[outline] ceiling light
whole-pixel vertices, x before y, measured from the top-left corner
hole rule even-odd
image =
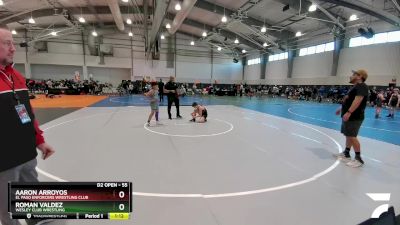
[[[51,33],[52,36],[57,36],[57,32],[53,31]]]
[[[0,1],[0,5],[4,5],[4,2],[1,0]]]
[[[132,24],[132,21],[129,17],[126,21],[127,24]]]
[[[240,43],[238,42],[240,41],[236,38],[234,42],[236,44]]]
[[[85,23],[86,22],[85,18],[81,17],[79,17],[79,22],[81,23]]]
[[[165,39],[165,37],[162,33],[161,38],[161,39]]]
[[[354,14],[350,16],[349,19],[350,21],[354,21],[359,19],[357,15]]]
[[[220,47],[218,47],[218,51],[221,51],[223,49]]]
[[[299,30],[295,35],[297,37],[303,36],[302,35],[302,34]]]
[[[131,37],[133,36],[133,33],[131,32],[130,31],[128,35]]]
[[[243,54],[247,52],[246,51],[244,48],[242,51]]]
[[[166,26],[167,29],[170,29],[171,27],[170,23],[167,23]]]
[[[207,37],[207,32],[205,31],[203,31],[202,35],[203,37]]]
[[[267,42],[264,42],[263,45],[265,47],[269,46]]]
[[[181,9],[181,7],[180,2],[177,2],[175,6],[175,10],[178,11],[182,10]]]
[[[313,12],[317,10],[317,5],[316,4],[312,4],[309,8],[309,10],[308,8],[309,12]]]
[[[195,44],[194,41],[191,41],[190,44],[191,45],[193,46]]]
[[[32,17],[31,18],[30,17],[28,21],[30,24],[34,24],[35,22],[35,21]]]
[[[224,15],[221,19],[222,22],[225,23],[227,22],[227,17]]]
[[[15,35],[17,34],[16,30],[12,30],[11,32],[14,36]]]
[[[261,28],[261,32],[264,33],[266,32],[267,28],[266,29],[265,25]]]
[[[129,0],[122,0],[123,2],[128,3]]]
[[[98,35],[96,31],[94,30],[92,33],[93,36],[97,37]]]

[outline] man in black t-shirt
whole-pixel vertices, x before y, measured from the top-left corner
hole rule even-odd
[[[350,82],[354,85],[349,91],[345,97],[344,96],[342,107],[337,110],[336,113],[337,115],[341,114],[342,120],[341,132],[345,135],[346,139],[346,146],[345,151],[341,153],[336,155],[340,159],[346,162],[348,166],[354,167],[358,167],[363,166],[364,162],[361,157],[361,151],[360,144],[357,138],[358,132],[364,119],[364,114],[368,99],[368,94],[369,90],[365,82],[368,76],[367,72],[364,70],[358,70],[353,72],[352,70],[353,74],[350,78]],[[356,154],[355,159],[351,161],[350,152],[352,146]]]
[[[168,115],[169,119],[172,119],[171,112],[172,103],[175,103],[176,108],[177,112],[177,118],[183,118],[180,116],[179,109],[179,97],[177,92],[178,86],[176,82],[175,84],[175,77],[171,76],[170,77],[170,81],[165,84],[164,89],[164,93],[167,94],[168,98]]]

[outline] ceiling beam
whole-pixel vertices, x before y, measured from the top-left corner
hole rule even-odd
[[[117,27],[120,31],[124,31],[125,30],[125,26],[120,9],[120,7],[118,3],[118,0],[106,0],[110,9],[112,15],[114,19],[115,23]]]
[[[310,18],[310,19],[314,18],[318,20],[323,22],[327,27],[331,28],[335,23],[343,29],[344,29],[344,26],[340,23],[338,19],[344,21],[347,19],[340,17],[340,16],[327,11],[326,9],[322,8],[318,2],[314,2],[318,5],[319,10],[318,10],[314,12],[309,12],[308,10],[314,0],[311,0],[311,2],[302,0],[301,8],[300,5],[300,1],[298,0],[274,0],[277,2],[281,3],[285,5],[289,5],[295,12],[296,16],[304,16],[304,13],[308,13],[306,18]],[[302,14],[298,15],[299,10]]]
[[[224,15],[224,11],[226,16],[232,16],[237,14],[236,12],[219,5],[208,2],[204,0],[198,0],[195,6],[196,7],[214,13],[218,14],[222,16]],[[286,30],[278,31],[270,30],[269,29],[268,34],[280,40],[285,40],[294,36],[294,33],[290,31]],[[264,24],[264,22],[255,18],[248,16],[243,17],[241,22],[246,25],[249,26],[255,26],[262,27]],[[264,26],[269,27],[273,26],[271,24],[266,22]]]
[[[50,16],[54,16],[55,9],[59,12],[66,10],[68,14],[69,14],[73,16],[79,16],[81,15],[81,11],[76,8],[63,8],[65,9],[59,8],[47,8],[45,9],[41,9],[30,11],[26,11],[19,13],[15,14],[12,16],[8,16],[4,18],[0,18],[0,22],[7,24],[20,21],[25,20],[31,16],[31,13],[34,18],[36,18]],[[97,6],[95,7],[88,7],[82,8],[82,13],[83,15],[87,14],[91,14],[94,12],[96,12],[98,18],[98,15],[107,14],[111,14],[111,9],[107,6]],[[124,14],[128,14],[128,8],[127,6],[120,6],[121,13]],[[129,11],[131,14],[132,12]]]
[[[240,57],[240,51],[234,47],[228,46],[227,44],[218,42],[213,40],[206,40],[202,39],[202,37],[196,34],[189,33],[182,31],[178,30],[177,33],[178,33],[191,37],[191,36],[202,41],[207,42],[215,47],[217,46],[230,51],[230,53],[227,53],[226,51],[219,53],[230,57]],[[218,50],[217,52],[219,52]]]
[[[359,11],[366,14],[373,16],[377,18],[395,26],[400,27],[400,18],[396,16],[381,9],[375,8],[362,2],[363,1],[355,0],[321,0],[319,1],[327,2],[338,5],[344,7]]]
[[[395,7],[398,11],[399,13],[400,11],[400,0],[392,0],[393,3]]]
[[[341,29],[345,30],[345,26],[341,23],[341,20],[344,21],[346,20],[330,12],[324,8],[319,4],[318,4],[314,1],[312,2],[315,4],[316,4],[319,11],[316,12],[316,14],[320,14],[320,12],[321,12],[330,19],[331,19],[333,23],[340,27]]]
[[[148,35],[148,39],[146,41],[145,46],[145,50],[147,53],[147,58],[149,57],[153,47],[157,39],[157,36],[159,32],[165,17],[169,5],[169,1],[163,0],[161,1],[157,1],[157,5],[155,7],[154,11],[153,22],[151,27],[150,32]]]
[[[202,24],[202,23],[192,20],[186,18],[183,24],[195,27],[201,29],[207,29],[208,31],[217,33],[223,36],[233,40],[236,38],[243,44],[247,45],[249,47],[256,49],[262,49],[262,44],[259,43],[258,45],[249,41],[230,31],[221,29],[216,29],[211,26]],[[87,7],[82,9],[82,14],[90,14],[95,11],[97,15],[107,14],[111,14],[110,8],[107,6],[97,6],[95,7]],[[54,15],[54,9],[48,9],[41,9],[33,11],[32,14],[35,18],[50,16]],[[10,18],[6,18],[3,22],[7,24],[10,23],[19,21],[24,20],[30,16],[32,12],[26,12],[15,17]],[[64,8],[68,12],[72,12],[71,15],[78,16],[81,14],[81,12],[75,8]],[[128,13],[128,6],[120,6],[121,13]],[[174,14],[168,14],[168,19],[173,19]],[[102,22],[102,26],[104,27],[106,23]],[[150,41],[151,36],[149,34],[148,40]]]
[[[206,29],[209,32],[213,32],[218,34],[229,39],[234,40],[237,38],[239,41],[239,43],[246,45],[251,48],[258,49],[262,49],[262,44],[258,44],[258,45],[245,39],[234,33],[227,30],[217,28],[211,27],[213,26],[206,25],[197,21],[186,18],[183,23],[183,24],[198,28],[204,30],[202,29]]]
[[[143,10],[144,18],[144,31],[145,43],[147,43],[148,37],[148,24],[149,6],[148,8],[149,4],[148,5],[149,1],[150,0],[143,0],[143,4],[144,6]]]
[[[93,14],[100,25],[102,28],[104,25],[104,23],[103,23],[98,15],[98,14],[96,9],[91,2],[93,0],[86,0],[86,2],[88,6],[88,8],[91,13],[92,14]],[[110,12],[111,14],[111,11]]]

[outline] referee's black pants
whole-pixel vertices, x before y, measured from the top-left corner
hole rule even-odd
[[[173,103],[175,103],[176,109],[176,113],[177,117],[180,117],[179,106],[179,98],[173,97],[175,98],[172,98],[168,97],[168,115],[170,120],[172,118],[171,113],[171,108]]]

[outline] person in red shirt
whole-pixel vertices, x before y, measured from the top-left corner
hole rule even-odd
[[[11,33],[7,26],[0,25],[0,116],[0,121],[1,127],[0,131],[1,141],[0,145],[3,153],[0,159],[0,223],[3,225],[19,225],[18,220],[11,220],[8,211],[8,182],[38,182],[38,175],[35,168],[37,164],[37,149],[41,150],[43,159],[47,159],[55,152],[53,148],[46,143],[43,136],[30,104],[29,95],[25,79],[19,72],[12,67],[15,48],[13,38]],[[39,221],[33,220],[27,220],[28,225],[35,224]]]

